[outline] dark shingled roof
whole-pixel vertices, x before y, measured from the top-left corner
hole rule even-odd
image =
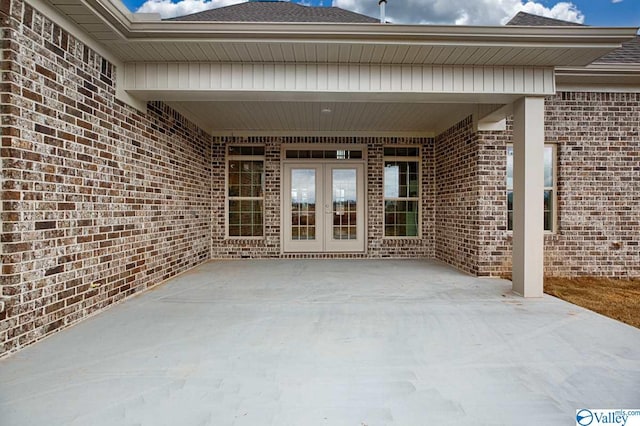
[[[168,21],[206,21],[229,22],[287,22],[298,23],[303,22],[326,23],[378,23],[378,19],[335,7],[316,7],[306,6],[286,1],[254,1],[212,9],[188,15],[166,19]]]
[[[581,24],[567,21],[544,17],[524,12],[520,12],[514,16],[506,25],[515,26],[584,26]]]
[[[613,51],[594,61],[594,64],[640,64],[640,36],[636,36],[636,38],[627,42],[623,43],[621,47]],[[581,24],[533,15],[524,12],[520,12],[510,20],[506,25],[523,26],[581,26]]]
[[[595,63],[620,64],[636,64],[640,63],[640,36],[636,36],[636,38],[630,41],[623,43],[621,48],[615,50],[605,55],[594,62]]]

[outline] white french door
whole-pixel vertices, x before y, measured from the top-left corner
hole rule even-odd
[[[284,163],[283,190],[283,251],[287,253],[304,252],[365,252],[365,225],[364,167],[362,163],[330,162]]]

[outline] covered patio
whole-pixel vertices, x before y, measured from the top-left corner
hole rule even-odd
[[[188,424],[215,425],[365,425],[485,424],[567,424],[573,421],[576,409],[588,407],[635,407],[640,399],[640,330],[550,297],[526,301],[513,295],[509,281],[471,277],[433,260],[323,260],[211,261],[189,271],[168,282],[59,333],[0,362],[0,411],[3,425],[165,425]]]

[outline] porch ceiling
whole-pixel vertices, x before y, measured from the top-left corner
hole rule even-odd
[[[477,106],[473,104],[396,103],[386,102],[328,102],[234,101],[212,102],[190,101],[167,102],[174,108],[189,117],[205,130],[213,134],[245,134],[304,133],[392,134],[396,135],[417,134],[425,136],[433,136],[462,118],[477,112]]]

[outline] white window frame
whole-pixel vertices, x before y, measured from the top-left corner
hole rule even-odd
[[[557,188],[557,165],[558,161],[557,150],[557,144],[553,143],[545,143],[544,146],[552,149],[552,177],[553,183],[551,187],[545,186],[542,191],[551,191],[551,200],[552,204],[551,215],[551,229],[545,229],[544,234],[553,234],[557,233],[558,225],[558,218],[557,207],[558,203]],[[510,191],[513,191],[513,187],[509,187],[507,183],[505,195],[507,199],[507,207],[508,207],[508,195]],[[508,155],[509,148],[513,149],[513,143],[508,143],[506,147],[505,154]],[[508,215],[509,211],[507,208],[506,212],[507,218],[507,232],[513,232],[513,229],[509,229]],[[505,182],[507,177],[505,176]]]
[[[383,224],[382,234],[384,239],[420,239],[422,236],[422,194],[423,190],[422,173],[422,147],[418,145],[383,145],[383,171],[382,202]],[[389,198],[385,197],[385,170],[387,162],[417,162],[418,166],[418,197],[396,197]],[[418,202],[417,235],[413,236],[386,236],[386,200],[395,201],[414,201]],[[418,156],[384,156],[384,148],[407,148],[418,149]]]
[[[265,183],[265,169],[266,165],[265,156],[249,155],[229,154],[230,148],[235,147],[241,148],[246,147],[260,147],[266,149],[265,145],[259,144],[235,144],[231,143],[225,147],[226,159],[225,186],[225,238],[235,240],[263,240],[265,237]],[[263,173],[262,182],[263,188],[262,193],[262,197],[255,197],[229,196],[229,183],[230,161],[262,161],[263,165]],[[240,236],[230,235],[229,231],[230,225],[230,216],[229,205],[231,200],[249,200],[253,201],[258,200],[262,200],[262,236]]]

